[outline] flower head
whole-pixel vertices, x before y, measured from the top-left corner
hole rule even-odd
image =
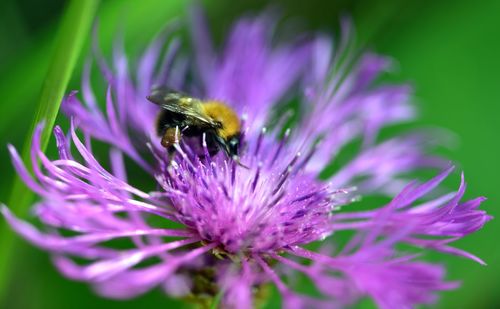
[[[478,208],[484,198],[462,201],[465,188],[464,176],[457,192],[429,195],[452,171],[444,159],[426,154],[429,139],[421,132],[402,135],[378,143],[377,134],[382,127],[414,118],[414,109],[409,100],[411,89],[405,85],[374,86],[373,82],[381,72],[390,68],[390,60],[371,54],[356,59],[346,52],[344,41],[334,52],[331,40],[323,36],[303,38],[293,43],[272,44],[269,28],[275,26],[271,15],[243,18],[235,24],[223,51],[215,52],[198,11],[192,26],[196,65],[192,68],[179,56],[177,39],[170,40],[160,69],[156,64],[169,33],[154,41],[144,54],[135,70],[130,70],[123,49],[117,45],[112,68],[96,52],[98,66],[109,84],[104,114],[99,108],[89,80],[90,65],[86,67],[82,87],[83,102],[74,91],[66,97],[63,107],[72,120],[68,136],[57,126],[54,132],[60,157],[51,161],[39,148],[40,125],[33,139],[32,154],[34,177],[30,176],[14,148],[9,147],[16,170],[30,188],[42,197],[34,207],[35,216],[50,230],[43,232],[16,218],[3,206],[2,213],[16,231],[34,244],[52,253],[57,267],[69,278],[90,282],[100,294],[115,298],[132,298],[160,285],[172,296],[212,297],[221,292],[224,307],[250,308],[267,283],[277,286],[286,308],[344,307],[368,295],[382,308],[401,308],[434,302],[438,291],[456,288],[458,283],[445,281],[443,266],[417,260],[418,254],[399,251],[399,244],[464,256],[482,263],[479,258],[453,247],[450,243],[481,228],[490,217]],[[191,92],[200,97],[221,100],[234,108],[244,121],[242,166],[221,152],[209,154],[204,134],[200,137],[204,154],[200,155],[189,143],[177,142],[175,156],[171,162],[155,133],[154,120],[159,110],[145,99],[152,87],[160,84]],[[300,117],[293,128],[281,130],[288,121],[286,112],[269,130],[265,127],[276,105],[293,97],[300,98]],[[319,175],[344,147],[355,140],[362,140],[360,151],[325,182]],[[293,292],[293,280],[287,283],[281,278],[291,276],[289,270],[300,272],[312,280],[322,297],[314,298]],[[394,196],[388,204],[362,211],[355,210],[357,198],[372,193]],[[337,233],[354,230],[354,237],[335,251],[327,246],[316,252],[305,247],[313,242],[335,240]],[[151,188],[142,189],[128,176],[125,159],[131,160],[150,175]],[[424,168],[444,170],[426,183],[408,182],[403,175]],[[92,150],[92,139],[109,144],[109,167]],[[112,245],[116,239],[126,239],[128,247]],[[350,25],[344,25],[344,37],[349,38]],[[71,231],[73,236],[64,236],[56,230]],[[197,77],[192,81],[186,78],[187,70]],[[78,137],[77,127],[83,132],[85,139]],[[76,263],[74,258],[86,260],[86,264]]]

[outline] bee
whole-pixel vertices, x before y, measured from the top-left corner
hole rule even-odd
[[[158,115],[156,126],[156,132],[161,138],[161,145],[167,149],[171,158],[175,151],[174,144],[184,137],[194,138],[201,142],[201,137],[205,134],[206,144],[210,155],[214,155],[222,148],[228,156],[243,166],[239,161],[239,154],[241,139],[241,125],[240,120],[236,112],[227,105],[219,101],[211,100],[204,101],[179,92],[170,90],[166,88],[155,88],[147,98],[151,102],[161,107],[161,110]]]

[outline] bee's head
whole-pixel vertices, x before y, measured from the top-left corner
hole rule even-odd
[[[221,139],[221,143],[220,143],[225,152],[227,153],[229,157],[233,158],[234,157],[238,157],[240,148],[240,137],[241,136],[237,135],[235,136],[231,136],[225,139]]]
[[[216,139],[221,148],[223,149],[230,158],[237,162],[237,164],[243,167],[248,169],[248,167],[240,162],[239,158],[239,154],[241,145],[241,136],[242,135],[238,134],[237,135],[231,136],[225,139],[220,136],[217,136]]]

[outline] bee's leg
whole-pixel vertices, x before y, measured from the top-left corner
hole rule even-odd
[[[167,128],[164,133],[161,140],[161,145],[166,148],[169,149],[177,142],[180,140],[180,133],[179,128],[175,127],[173,128]]]
[[[161,145],[167,149],[170,161],[173,160],[174,152],[175,154],[175,149],[174,144],[178,142],[180,139],[181,135],[179,130],[177,126],[172,128],[167,128],[162,136]]]

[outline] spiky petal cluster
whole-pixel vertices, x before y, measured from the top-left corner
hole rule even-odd
[[[249,165],[248,170],[223,157],[212,158],[207,154],[205,161],[186,153],[180,147],[178,151],[182,158],[179,165],[168,167],[168,162],[163,163],[158,180],[176,211],[176,219],[187,227],[195,230],[205,241],[218,243],[223,250],[231,254],[266,253],[295,245],[308,243],[327,237],[331,232],[331,213],[345,198],[346,190],[335,190],[328,185],[318,182],[313,176],[303,172],[304,161],[298,153],[280,154],[284,145],[272,143],[269,138],[264,138],[261,134],[259,143],[248,149],[241,159]]]
[[[382,308],[404,308],[434,302],[437,291],[455,288],[457,283],[444,281],[444,270],[442,266],[416,260],[417,255],[397,251],[396,245],[403,244],[464,256],[482,262],[479,258],[450,246],[451,242],[480,229],[490,217],[478,208],[483,198],[461,202],[466,187],[463,178],[458,192],[428,196],[452,171],[441,159],[425,155],[426,137],[417,132],[377,142],[378,131],[384,126],[413,119],[408,86],[372,86],[373,81],[391,62],[370,53],[357,62],[349,56],[344,64],[346,41],[333,53],[331,41],[321,36],[272,47],[269,28],[274,26],[272,16],[242,19],[236,24],[222,52],[217,53],[211,44],[202,17],[197,13],[192,27],[197,53],[193,73],[198,82],[188,83],[186,62],[177,52],[179,42],[168,34],[153,42],[139,62],[135,77],[131,78],[123,49],[117,45],[112,68],[97,53],[97,63],[109,85],[106,97],[106,114],[100,110],[89,82],[90,65],[86,67],[82,87],[83,103],[74,92],[65,99],[64,110],[73,119],[68,137],[58,126],[54,131],[60,158],[49,160],[39,148],[40,126],[35,135],[32,148],[33,178],[27,171],[14,148],[10,148],[15,168],[29,187],[42,197],[34,207],[36,216],[50,231],[42,232],[15,217],[5,206],[1,212],[16,231],[34,244],[52,253],[57,267],[69,278],[90,282],[100,294],[115,298],[132,298],[160,285],[172,296],[212,297],[221,291],[224,307],[251,308],[262,287],[269,282],[275,285],[283,297],[285,308],[345,307],[368,295]],[[214,156],[198,156],[185,144],[179,144],[174,162],[169,162],[154,133],[155,107],[145,99],[153,84],[162,84],[192,92],[201,97],[223,100],[234,107],[245,119],[244,146],[240,161],[249,167],[245,169],[220,153]],[[288,119],[281,117],[275,129],[267,131],[263,126],[276,105],[294,96],[301,97],[303,111],[297,125],[282,136],[279,128]],[[320,171],[348,144],[358,139],[364,142],[358,153],[334,173],[328,182],[319,180]],[[293,283],[285,284],[281,277],[291,275],[290,269],[302,273],[311,279],[322,297],[314,298],[293,292]],[[398,192],[389,204],[357,212],[353,197],[373,193],[391,195]],[[331,239],[344,230],[355,231],[354,235],[346,244],[334,251],[325,246],[317,252],[304,248],[309,243]],[[141,189],[128,180],[125,158],[129,158],[149,174],[150,189]],[[444,169],[439,175],[425,183],[407,182],[401,175],[428,167]],[[109,160],[97,159],[91,149],[92,138],[110,145]],[[171,38],[159,71],[156,65],[167,37]],[[115,239],[127,239],[128,248],[113,246]],[[84,141],[76,134],[76,124],[86,136]],[[73,236],[64,236],[55,230],[71,231]]]

